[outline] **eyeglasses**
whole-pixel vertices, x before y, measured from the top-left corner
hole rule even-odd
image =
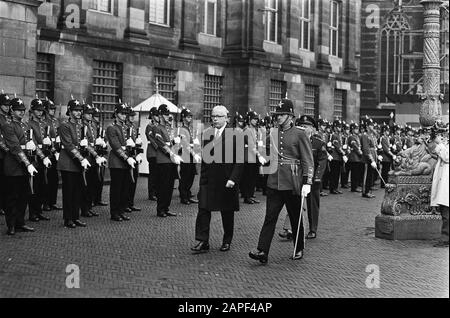
[[[223,118],[227,116],[222,115],[211,115],[211,117],[212,119],[217,118]]]

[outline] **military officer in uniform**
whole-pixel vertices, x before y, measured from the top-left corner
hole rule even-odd
[[[156,162],[157,166],[156,171],[156,177],[155,184],[157,184],[157,216],[159,217],[176,216],[176,214],[169,211],[173,193],[174,183],[177,173],[177,166],[182,162],[182,158],[178,154],[178,147],[181,141],[181,138],[177,136],[175,130],[172,126],[173,117],[167,105],[161,104],[158,109],[160,116],[160,123],[154,130],[155,139],[157,144]]]
[[[274,137],[272,132],[269,143],[271,163],[277,162],[277,168],[275,172],[270,174],[268,178],[267,185],[266,215],[259,239],[257,250],[249,253],[250,258],[258,260],[262,263],[267,263],[269,251],[279,214],[285,204],[290,218],[293,231],[293,237],[297,238],[297,230],[299,227],[298,241],[294,240],[294,247],[296,242],[297,244],[292,259],[297,260],[303,258],[304,242],[304,236],[303,217],[300,218],[302,197],[306,197],[310,192],[313,183],[314,171],[314,166],[313,155],[310,141],[304,130],[294,126],[293,118],[295,117],[293,103],[288,99],[283,99],[280,104],[276,109],[275,114],[278,125],[278,135],[277,144],[274,143]]]
[[[59,120],[55,117],[56,111],[56,107],[54,103],[50,99],[46,98],[43,102],[44,107],[45,111],[45,118],[47,126],[49,130],[50,138],[51,142],[50,153],[50,159],[52,164],[47,170],[47,182],[44,200],[44,204],[43,211],[62,210],[62,208],[57,205],[57,197],[59,181],[59,177],[57,169],[57,162],[60,154],[61,148],[61,142],[60,138],[58,134],[58,128],[60,124]]]
[[[44,112],[45,108],[42,101],[37,98],[31,101],[30,118],[28,124],[32,132],[32,138],[37,147],[34,164],[38,172],[34,179],[32,192],[29,203],[29,217],[30,221],[38,222],[40,220],[49,220],[49,217],[43,215],[43,210],[44,200],[46,193],[46,189],[48,182],[48,175],[47,173],[52,164],[50,159],[51,155],[51,147],[50,132],[44,117]]]
[[[341,134],[342,125],[341,121],[336,119],[333,123],[333,129],[334,131],[328,143],[328,150],[333,158],[330,164],[330,181],[329,186],[330,194],[343,194],[338,188],[339,184],[339,179],[341,174],[341,170],[343,162],[346,163],[347,158],[342,147],[342,132]]]
[[[146,127],[145,134],[148,142],[147,151],[147,155],[146,153],[149,168],[148,179],[148,199],[152,201],[156,201],[156,189],[155,178],[157,166],[156,165],[156,150],[158,147],[155,138],[154,134],[154,130],[159,123],[160,119],[159,118],[158,108],[154,107],[150,109],[149,119],[151,119]]]
[[[373,184],[373,178],[377,168],[377,142],[374,130],[374,124],[372,120],[366,119],[364,122],[364,127],[361,127],[366,131],[361,134],[360,140],[363,157],[364,168],[363,183],[362,196],[366,198],[372,198],[376,197],[371,193],[371,188]]]
[[[109,154],[108,163],[111,177],[110,192],[110,206],[111,220],[116,221],[128,221],[131,219],[124,214],[128,206],[129,194],[132,181],[132,176],[137,163],[135,159],[127,151],[127,147],[135,146],[126,138],[128,134],[126,120],[129,110],[126,104],[120,102],[115,108],[114,115],[115,118],[114,123],[109,126],[106,131],[106,139],[112,149]]]
[[[196,173],[197,175],[196,164],[201,161],[201,157],[196,152],[195,147],[199,148],[199,140],[193,135],[192,118],[192,114],[189,109],[183,108],[181,112],[181,117],[182,125],[180,128],[181,145],[180,154],[182,157],[184,162],[180,163],[180,177],[179,190],[181,203],[187,205],[192,203],[196,204],[199,201],[192,196],[191,189]]]
[[[361,148],[359,130],[359,125],[356,123],[351,123],[350,128],[351,134],[347,140],[347,144],[349,151],[349,156],[348,154],[349,162],[349,167],[351,174],[351,192],[361,193],[359,186],[361,183],[362,173],[364,169],[364,165],[362,162],[362,158],[363,154]]]
[[[98,155],[106,159],[108,153],[108,149],[107,145],[105,141],[105,130],[101,124],[100,117],[100,110],[96,107],[94,107],[94,111],[92,117],[93,119],[91,124],[93,127],[96,136],[95,143],[95,149]],[[97,172],[97,178],[94,179],[94,185],[93,206],[107,206],[108,204],[102,201],[102,195],[103,187],[104,183],[105,165],[99,166],[96,163],[95,168]]]
[[[11,122],[7,123],[2,126],[3,135],[5,143],[9,150],[4,159],[3,171],[5,176],[5,181],[8,186],[6,188],[6,199],[5,218],[8,229],[7,234],[14,235],[16,231],[33,232],[34,229],[25,225],[25,213],[31,192],[31,188],[30,184],[31,180],[38,172],[29,158],[34,155],[34,151],[36,150],[36,146],[30,136],[30,129],[27,123],[23,122],[26,108],[23,102],[20,98],[15,98],[10,101],[11,109]]]
[[[72,99],[68,102],[66,115],[70,118],[60,125],[58,129],[58,134],[61,140],[61,151],[57,166],[62,178],[62,189],[63,211],[64,226],[69,229],[77,227],[85,227],[87,224],[79,220],[80,213],[83,203],[82,188],[87,186],[86,177],[86,171],[92,166],[86,157],[89,153],[85,150],[90,147],[86,138],[82,138],[83,130],[82,116],[83,108],[80,102],[76,99]]]
[[[256,180],[258,175],[259,167],[257,159],[259,155],[258,146],[259,135],[258,126],[258,114],[253,111],[249,111],[246,116],[247,120],[247,124],[243,131],[244,135],[244,145],[245,149],[244,156],[244,170],[242,178],[242,191],[244,199],[244,203],[249,204],[256,204],[261,202],[254,198],[256,184]]]
[[[392,151],[390,140],[390,129],[388,125],[384,124],[381,128],[381,132],[380,143],[382,147],[379,162],[381,162],[382,169],[381,170],[381,175],[385,182],[388,182],[388,175],[391,168],[392,164],[396,159],[396,155]],[[385,188],[385,185],[381,179],[381,188]]]
[[[3,170],[4,159],[6,154],[9,150],[5,143],[2,130],[2,126],[11,121],[9,114],[10,104],[10,97],[2,92],[0,95],[0,215],[4,215],[4,211],[6,207],[5,205],[6,201],[6,185],[5,178]]]
[[[341,188],[343,189],[347,189],[348,187],[348,182],[350,170],[350,165],[348,161],[348,156],[350,152],[348,145],[348,139],[350,135],[350,125],[344,121],[342,125],[343,132],[342,133],[342,147],[344,154],[345,157],[347,161],[342,163],[341,178]]]

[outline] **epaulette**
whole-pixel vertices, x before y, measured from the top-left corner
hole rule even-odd
[[[304,127],[296,126],[294,126],[298,129],[303,131],[306,129]]]

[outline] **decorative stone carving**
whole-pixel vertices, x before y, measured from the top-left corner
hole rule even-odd
[[[420,143],[414,145],[410,148],[399,153],[397,160],[395,164],[395,168],[393,174],[396,176],[412,176],[427,175],[431,175],[434,170],[435,165],[436,161],[430,154],[426,143],[422,136],[419,140]],[[431,179],[430,182],[431,185]]]

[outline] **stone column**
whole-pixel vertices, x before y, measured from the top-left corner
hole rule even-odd
[[[423,101],[419,111],[421,125],[425,127],[432,126],[442,116],[442,112],[440,98],[440,6],[442,2],[441,0],[422,0],[421,3],[424,7],[424,24],[423,28],[424,40],[423,50],[424,94],[422,95]]]

